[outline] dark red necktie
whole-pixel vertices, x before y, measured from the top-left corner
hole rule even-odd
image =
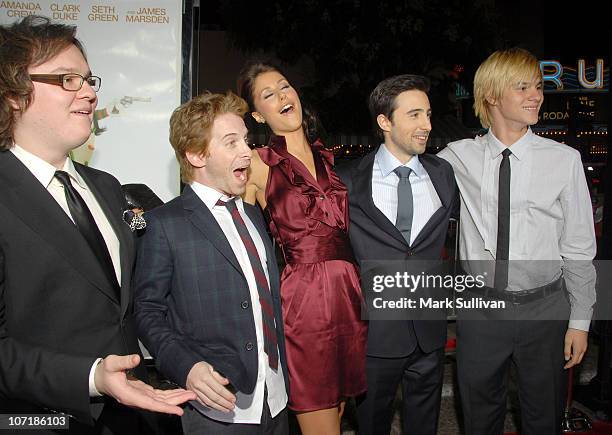
[[[249,233],[245,223],[240,214],[234,199],[225,202],[220,200],[215,204],[218,206],[224,206],[229,210],[234,224],[246,249],[255,278],[262,313],[262,317],[264,341],[264,351],[267,353],[270,367],[276,370],[278,367],[278,357],[277,340],[272,300],[271,294],[263,266],[255,245]]]

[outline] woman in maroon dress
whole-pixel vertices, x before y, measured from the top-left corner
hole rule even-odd
[[[290,383],[289,408],[296,412],[302,434],[340,434],[340,420],[345,398],[358,395],[366,391],[365,363],[366,323],[360,319],[361,297],[359,277],[348,238],[348,206],[347,189],[332,170],[333,154],[312,137],[308,137],[312,126],[306,119],[314,119],[304,115],[298,94],[278,68],[266,64],[254,63],[245,67],[239,77],[240,95],[248,101],[254,121],[268,125],[273,133],[268,146],[253,152],[250,177],[245,196],[247,202],[258,202],[264,210],[272,234],[282,251],[286,265],[281,276],[281,291]]]

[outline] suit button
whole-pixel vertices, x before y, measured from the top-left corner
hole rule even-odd
[[[414,252],[412,250],[408,250],[406,253],[406,254],[408,257],[412,256]]]
[[[320,195],[319,198],[320,200],[324,200],[325,198],[325,196],[324,195]]]
[[[246,309],[249,308],[249,302],[245,300],[246,301],[242,301],[241,304],[242,309]]]
[[[248,342],[245,347],[247,351],[252,351],[253,347],[254,347],[252,342]]]

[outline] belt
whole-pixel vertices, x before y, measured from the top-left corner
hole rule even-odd
[[[525,304],[548,296],[564,288],[562,276],[560,278],[550,283],[543,286],[531,289],[518,291],[504,291],[489,287],[474,287],[469,289],[469,292],[481,295],[488,298],[503,300],[511,303],[515,305]]]
[[[340,230],[335,230],[322,237],[308,236],[292,242],[281,244],[280,246],[287,264],[315,263],[332,260],[344,260],[348,262],[355,263],[354,257],[350,242],[346,233]]]

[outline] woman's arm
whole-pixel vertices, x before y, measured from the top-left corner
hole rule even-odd
[[[263,162],[255,149],[252,152],[251,165],[249,169],[249,177],[245,193],[243,195],[243,200],[246,202],[254,205],[256,201],[264,210],[266,206],[265,191],[269,171],[269,167]]]

